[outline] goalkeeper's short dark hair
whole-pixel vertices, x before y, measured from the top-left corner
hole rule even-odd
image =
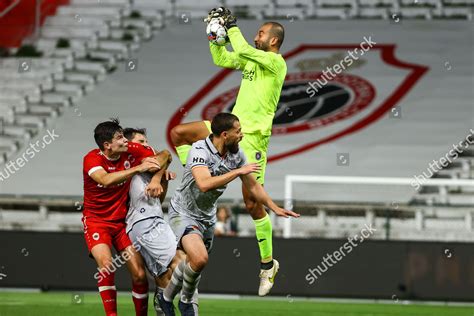
[[[135,134],[141,134],[145,136],[146,136],[146,128],[125,128],[123,131],[124,137],[127,138],[128,141],[130,141],[134,138]]]
[[[271,36],[273,37],[277,37],[278,41],[277,46],[279,49],[282,45],[284,40],[285,35],[285,31],[283,25],[277,22],[272,21],[264,23],[264,25],[271,25],[271,30],[270,28]]]
[[[227,131],[233,128],[234,126],[234,122],[239,120],[237,116],[233,114],[229,113],[218,113],[212,120],[211,124],[211,128],[213,135],[218,136],[220,136],[222,132]]]

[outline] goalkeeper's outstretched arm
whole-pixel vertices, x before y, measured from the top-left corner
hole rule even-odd
[[[240,57],[234,52],[229,52],[224,46],[220,46],[209,43],[210,47],[210,50],[214,64],[220,67],[234,69],[244,69],[246,62],[246,60]]]

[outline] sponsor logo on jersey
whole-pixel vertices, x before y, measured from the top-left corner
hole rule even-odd
[[[197,157],[193,157],[193,158],[192,162],[195,163],[205,163],[205,160],[203,158]]]
[[[244,69],[242,73],[242,79],[246,80],[253,81],[254,75],[255,75],[255,71],[253,70],[249,71]]]

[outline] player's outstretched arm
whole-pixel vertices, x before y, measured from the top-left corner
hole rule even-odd
[[[94,181],[103,186],[106,187],[122,183],[137,174],[149,171],[154,172],[158,171],[161,167],[156,159],[151,157],[149,157],[144,159],[140,165],[131,168],[127,170],[109,173],[102,168],[98,169],[89,175]]]
[[[238,177],[247,174],[259,171],[260,167],[257,163],[253,163],[231,171],[222,175],[216,176],[211,175],[207,166],[197,166],[192,168],[192,174],[196,181],[198,188],[203,192],[205,192],[216,189],[225,185],[229,183]]]
[[[192,168],[192,174],[198,187],[200,191],[205,192],[216,189],[225,185],[229,183],[239,176],[240,174],[238,169],[233,170],[225,174],[218,176],[213,176],[211,175],[207,166],[198,166]]]
[[[170,136],[172,142],[174,146],[191,145],[195,142],[199,140],[205,139],[210,134],[209,130],[204,121],[196,121],[194,122],[184,123],[176,126],[171,129]]]
[[[293,217],[298,218],[300,215],[292,211],[281,208],[273,202],[273,201],[268,195],[264,189],[255,179],[251,174],[247,174],[241,176],[242,181],[246,188],[251,192],[258,202],[259,202],[271,209],[276,215],[284,217]]]
[[[210,50],[213,60],[214,64],[220,67],[234,69],[244,69],[246,62],[246,60],[240,58],[237,54],[233,52],[229,52],[224,46],[220,46],[209,43]],[[208,28],[211,21],[218,19],[221,24],[230,12],[229,10],[223,7],[213,8],[209,13],[208,17],[204,20],[207,24]]]

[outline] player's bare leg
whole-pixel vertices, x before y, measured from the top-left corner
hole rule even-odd
[[[126,265],[132,277],[132,297],[134,304],[135,308],[136,316],[143,316],[147,315],[148,305],[148,284],[143,260],[141,256],[135,249],[133,246],[129,246],[121,252],[122,257],[126,260]]]
[[[170,137],[172,142],[176,149],[178,155],[182,164],[185,165],[186,161],[187,155],[193,143],[199,140],[204,139],[209,135],[209,129],[204,121],[198,121],[194,122],[186,123],[174,126],[170,132]]]
[[[258,293],[260,297],[268,294],[273,286],[275,276],[278,271],[279,267],[278,261],[273,259],[272,252],[272,225],[269,216],[265,210],[264,205],[260,203],[258,203],[251,193],[242,184],[242,193],[246,209],[254,221],[256,228],[256,235],[259,246],[261,258],[260,284]]]
[[[107,316],[116,316],[117,314],[116,289],[114,281],[115,269],[113,265],[112,257],[112,253],[110,247],[106,244],[97,244],[91,249],[91,253],[97,264],[100,271],[98,275],[98,288],[103,304],[105,312]]]

